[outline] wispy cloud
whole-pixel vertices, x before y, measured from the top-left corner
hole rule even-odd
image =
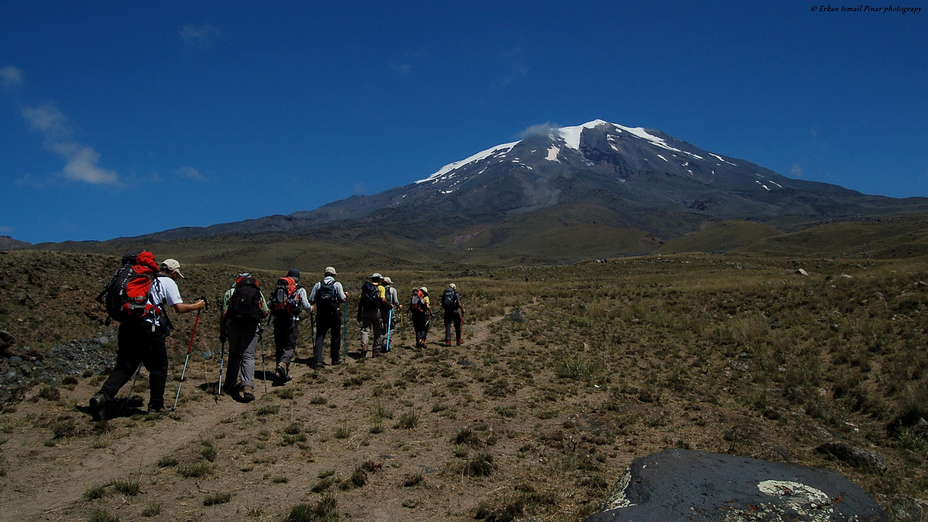
[[[94,184],[118,184],[119,176],[113,171],[101,168],[97,164],[101,155],[92,148],[79,143],[73,139],[73,131],[67,117],[51,103],[46,103],[35,107],[25,106],[21,108],[21,114],[32,130],[36,131],[43,135],[45,147],[66,159],[66,164],[62,171],[65,177],[72,180]]]
[[[541,135],[547,135],[561,126],[550,122],[543,123],[530,126],[519,133],[517,138],[522,139],[532,136]]]
[[[23,74],[21,70],[12,66],[8,66],[0,69],[0,85],[7,89],[17,88],[23,85]]]
[[[803,173],[804,173],[803,169],[800,165],[796,164],[793,164],[790,170],[791,175],[795,178],[800,179],[803,177]]]
[[[398,64],[394,63],[395,64],[391,64],[391,68],[397,75],[402,76],[407,76],[411,73],[412,69],[412,65],[407,63]]]
[[[223,32],[216,26],[209,24],[200,25],[190,24],[185,24],[179,32],[181,38],[186,46],[195,49],[203,50],[211,48],[219,38],[223,36]]]
[[[200,172],[196,168],[190,167],[182,167],[174,170],[175,173],[180,176],[185,178],[194,180],[201,181],[205,179]]]
[[[527,75],[530,69],[525,63],[521,45],[517,45],[510,48],[506,49],[499,53],[499,60],[508,66],[508,73],[504,76],[500,82],[500,86],[507,86],[514,82],[520,78]]]

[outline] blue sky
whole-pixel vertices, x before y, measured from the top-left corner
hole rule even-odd
[[[0,234],[31,242],[104,239],[308,210],[356,194],[370,194],[425,178],[443,166],[498,144],[518,140],[527,129],[544,124],[573,126],[598,118],[626,126],[657,129],[712,152],[748,160],[790,177],[838,184],[865,193],[901,197],[928,195],[928,1],[905,3],[921,12],[826,12],[821,7],[845,5],[807,2],[551,2],[547,1],[389,2],[217,2],[31,1],[0,2]]]

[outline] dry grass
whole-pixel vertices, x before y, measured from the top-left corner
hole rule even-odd
[[[156,422],[124,416],[110,420],[110,432],[94,435],[79,411],[93,386],[83,377],[74,386],[34,389],[37,399],[0,416],[0,463],[16,462],[33,451],[39,458],[35,473],[54,473],[59,461],[102,456],[113,443],[139,444],[159,440],[143,460],[140,496],[109,494],[104,486],[77,489],[57,505],[61,516],[117,516],[128,521],[143,516],[212,520],[237,511],[264,521],[386,517],[427,520],[513,519],[532,516],[545,520],[578,520],[591,513],[631,460],[670,447],[735,453],[831,469],[851,479],[879,500],[898,493],[918,497],[928,490],[928,443],[915,424],[928,415],[928,355],[925,351],[925,260],[885,261],[744,256],[674,255],[555,267],[488,268],[470,272],[394,271],[389,274],[402,288],[425,283],[435,291],[452,280],[458,284],[468,309],[464,347],[436,347],[444,329],[433,327],[429,350],[413,351],[411,327],[401,324],[393,354],[326,369],[315,380],[302,363],[294,364],[294,381],[265,395],[259,382],[257,402],[247,405],[213,400],[217,360],[192,356],[179,414]],[[819,443],[809,426],[818,426],[885,457],[889,471],[879,476],[813,451]],[[226,283],[206,266],[189,267],[184,295],[216,294]],[[192,318],[180,317],[171,375],[182,365]],[[201,321],[195,354],[218,349],[214,321]],[[112,484],[127,477],[118,467],[111,475],[104,471],[88,484]],[[19,482],[21,471],[5,464],[6,484]],[[17,506],[26,505],[7,485],[0,492]],[[357,324],[350,321],[349,350],[357,350]],[[359,287],[364,274],[346,274],[344,280]],[[525,320],[511,320],[513,309],[520,309]],[[209,484],[207,491],[197,491],[194,484]]]

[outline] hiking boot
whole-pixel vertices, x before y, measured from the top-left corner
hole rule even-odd
[[[459,346],[463,344],[463,341],[462,340],[458,340],[457,343],[458,347]]]
[[[149,406],[147,413],[149,415],[157,415],[166,416],[172,412],[163,406],[159,407]]]
[[[91,413],[93,420],[98,421],[104,420],[106,397],[102,393],[98,393],[91,398],[89,402],[90,413]]]
[[[242,398],[245,403],[250,402],[255,401],[255,397],[253,393],[253,387],[249,386],[243,386],[242,391],[243,389]]]
[[[380,357],[382,354],[382,352],[378,350],[374,350],[376,351],[373,351],[371,357],[373,358]]]
[[[277,365],[276,371],[279,382],[284,383],[289,381],[292,379],[289,374],[288,369],[283,363]]]
[[[450,340],[446,340],[445,342],[445,346],[450,346],[448,347],[452,346],[452,344]]]
[[[335,366],[341,365],[344,362],[340,359],[332,362],[332,365]]]

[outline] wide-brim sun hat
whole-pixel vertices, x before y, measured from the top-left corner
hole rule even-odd
[[[325,268],[324,273],[326,275],[337,276],[336,269],[330,266]]]

